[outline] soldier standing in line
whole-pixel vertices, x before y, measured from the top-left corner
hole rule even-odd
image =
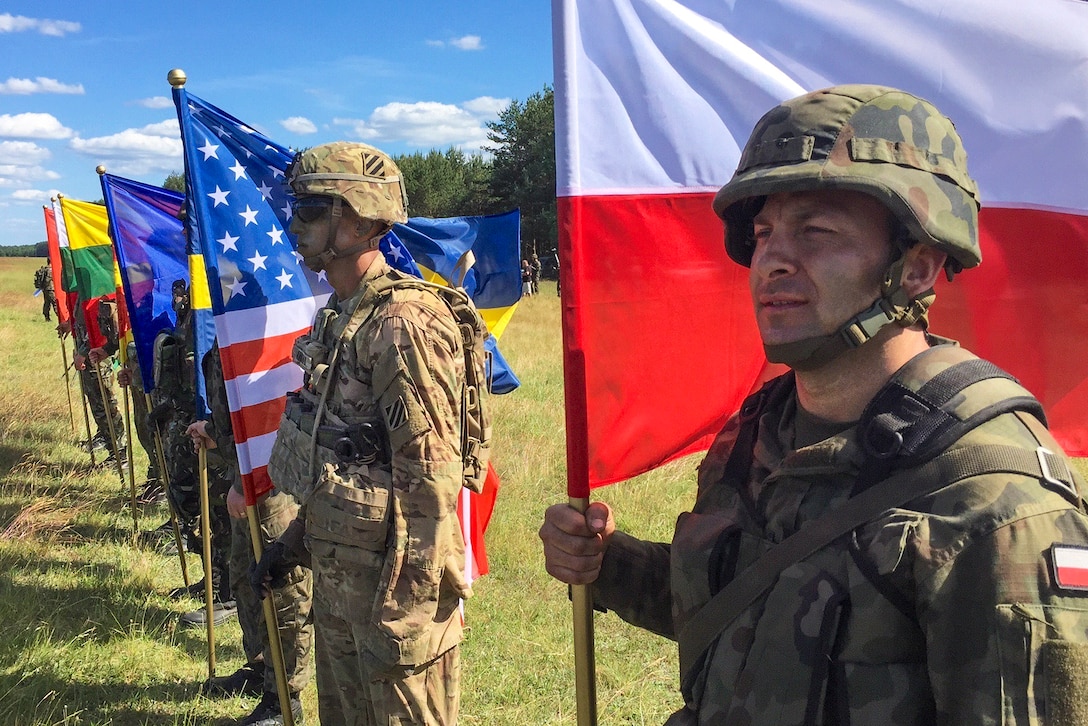
[[[135,342],[127,345],[127,354],[125,364],[118,370],[117,379],[119,386],[130,388],[132,403],[132,418],[139,442],[147,454],[149,461],[145,481],[137,501],[142,504],[156,504],[165,502],[165,488],[162,484],[153,430],[147,419],[149,410],[143,384],[143,379],[137,355]]]
[[[111,420],[122,462],[127,462],[127,450],[125,446],[123,421],[112,387],[113,367],[113,353],[117,351],[116,324],[113,317],[114,302],[108,297],[100,298],[96,307],[98,317],[96,322],[105,341],[102,346],[92,347],[84,306],[75,294],[70,293],[72,316],[70,321],[58,324],[58,334],[62,336],[72,332],[75,342],[74,366],[79,372],[83,392],[97,429],[88,443],[89,449],[109,452],[104,464],[113,465],[115,453],[112,449],[110,430]],[[103,388],[106,395],[103,399]]]
[[[965,150],[951,121],[925,100],[892,88],[857,85],[824,89],[782,103],[758,121],[732,178],[716,195],[713,209],[724,220],[727,255],[748,268],[752,300],[767,358],[793,369],[747,400],[714,441],[700,468],[695,508],[678,519],[671,544],[643,542],[617,530],[609,506],[595,501],[583,515],[565,504],[548,508],[540,531],[548,572],[568,584],[591,584],[594,603],[641,627],[678,640],[684,706],[667,724],[997,724],[1083,723],[1088,697],[1082,678],[1088,657],[1088,611],[1082,578],[1088,535],[1082,480],[1046,430],[1040,404],[1002,370],[926,330],[937,275],[952,275],[979,263],[977,187],[967,171]]]
[[[43,299],[42,313],[45,320],[50,322],[51,318],[51,312],[57,312],[56,301],[56,296],[53,284],[53,278],[50,265],[47,263],[38,269],[35,274],[34,283],[35,288],[41,291]]]
[[[201,691],[208,696],[263,695],[251,715],[239,722],[240,726],[274,726],[283,722],[269,641],[260,597],[249,584],[249,572],[256,565],[231,423],[229,406],[217,344],[205,356],[202,364],[211,415],[211,420],[199,420],[190,425],[187,431],[195,446],[203,445],[208,451],[209,462],[213,461],[233,481],[225,503],[231,519],[231,535],[229,570],[231,587],[236,599],[246,663],[232,674],[204,681]],[[313,579],[306,562],[285,571],[272,591],[291,703],[296,723],[301,721],[302,713],[299,695],[312,678],[313,627],[311,614]],[[267,552],[298,514],[298,503],[287,493],[273,489],[261,495],[256,506],[262,541],[262,552]]]
[[[311,556],[314,579],[314,616],[320,721],[331,724],[453,724],[457,721],[460,693],[461,599],[471,595],[464,576],[464,545],[455,506],[469,469],[482,480],[484,470],[462,458],[478,450],[473,439],[462,445],[463,407],[467,388],[462,329],[443,293],[390,269],[377,245],[395,222],[406,222],[406,201],[399,169],[387,155],[367,144],[338,142],[312,148],[298,155],[286,174],[295,197],[291,227],[307,267],[325,272],[335,294],[318,314],[311,332],[295,341],[294,359],[304,369],[304,389],[289,398],[268,468],[276,488],[291,491],[302,504],[298,517],[266,552],[253,575],[255,588],[276,580],[284,570]]]
[[[173,306],[176,316],[174,331],[160,333],[155,342],[154,353],[155,385],[152,392],[152,409],[148,415],[149,424],[160,428],[167,468],[166,491],[186,538],[188,550],[199,553],[203,550],[199,537],[200,497],[198,459],[186,430],[196,419],[196,381],[194,363],[194,335],[189,291],[185,280],[175,280],[172,285]],[[230,524],[225,507],[230,478],[221,476],[215,466],[209,466],[210,529],[212,541],[211,585],[213,589],[214,623],[219,624],[237,613],[227,574],[230,542]],[[180,622],[186,625],[204,625],[206,621],[205,607],[182,614]],[[205,581],[172,592],[178,597],[187,594],[203,600]]]

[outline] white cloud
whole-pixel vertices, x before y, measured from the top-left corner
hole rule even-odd
[[[87,139],[76,137],[69,142],[69,146],[73,151],[93,158],[97,163],[105,165],[110,173],[125,175],[140,176],[152,173],[169,173],[182,167],[182,144],[176,118],[164,121],[139,128],[130,128],[115,134]]]
[[[26,95],[48,93],[57,94],[84,95],[85,91],[82,84],[66,84],[51,78],[39,77],[34,79],[16,78],[12,77],[0,84],[0,94]]]
[[[481,37],[477,35],[466,35],[458,38],[452,38],[447,41],[439,40],[424,40],[425,44],[432,47],[442,48],[448,45],[463,51],[469,51],[484,50]]]
[[[375,141],[403,141],[414,146],[427,148],[455,146],[467,151],[478,151],[488,142],[485,122],[497,118],[497,112],[508,105],[508,100],[481,97],[457,106],[438,102],[392,103],[376,108],[368,119],[333,119],[334,124],[347,127],[360,139]]]
[[[56,197],[58,190],[21,189],[15,191],[10,195],[12,199],[25,202],[39,202],[45,204],[52,198]]]
[[[281,126],[288,131],[297,134],[311,134],[317,132],[317,126],[307,118],[299,116],[295,116],[280,121]]]
[[[63,126],[53,115],[46,113],[23,113],[14,115],[0,114],[0,137],[12,137],[54,139],[67,138],[73,136],[73,130]]]
[[[48,149],[33,142],[25,141],[0,141],[0,165],[28,166],[38,164],[50,158],[52,153]]]
[[[61,174],[37,165],[26,166],[20,165],[0,164],[0,187],[14,188],[20,190],[31,184],[43,181],[54,181],[61,178]]]
[[[469,51],[482,50],[484,46],[482,44],[480,35],[466,35],[459,38],[450,39],[450,45],[462,50]]]
[[[174,102],[170,97],[164,96],[156,96],[134,101],[133,103],[142,107],[152,109],[157,109],[174,108]]]
[[[44,35],[60,37],[68,33],[81,32],[81,24],[77,22],[49,19],[40,19],[21,16],[14,16],[9,13],[2,13],[0,17],[0,33],[34,31]]]

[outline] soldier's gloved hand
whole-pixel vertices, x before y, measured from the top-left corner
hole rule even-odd
[[[154,428],[164,424],[170,417],[173,410],[169,402],[164,402],[156,406],[147,414],[146,418],[148,425]]]
[[[259,598],[270,596],[272,589],[277,589],[286,585],[286,576],[295,567],[309,565],[309,555],[303,543],[304,524],[296,518],[288,527],[281,536],[264,550],[259,561],[250,569],[250,583]]]

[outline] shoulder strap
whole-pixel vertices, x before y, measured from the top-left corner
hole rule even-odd
[[[982,445],[949,450],[916,469],[900,472],[851,498],[840,508],[810,523],[777,545],[733,580],[695,614],[678,634],[681,682],[687,686],[710,645],[729,625],[775,583],[782,571],[828,545],[843,535],[870,521],[889,509],[900,507],[915,499],[963,479],[983,474],[1003,472],[1047,480],[1053,479],[1071,481],[1073,477],[1064,458],[1041,448],[1034,451],[1007,445]]]

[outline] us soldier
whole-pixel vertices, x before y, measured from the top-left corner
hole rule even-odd
[[[1088,619],[1083,582],[1069,579],[1088,544],[1088,518],[1076,487],[1082,484],[1041,422],[1038,403],[1007,374],[927,330],[926,311],[942,267],[949,275],[980,263],[977,226],[978,193],[966,170],[966,155],[952,123],[926,101],[896,89],[858,85],[825,89],[785,102],[762,117],[743,151],[737,172],[715,197],[714,210],[725,221],[725,245],[731,259],[747,267],[756,319],[768,359],[793,369],[748,400],[717,437],[701,466],[695,509],[679,517],[671,544],[645,543],[616,530],[609,506],[593,502],[584,516],[565,504],[548,508],[541,531],[548,572],[566,583],[591,584],[594,603],[639,626],[679,641],[684,706],[668,724],[963,724],[1082,723],[1088,691],[1070,682],[1088,663]]]
[[[35,288],[41,291],[43,299],[42,313],[45,320],[50,322],[50,318],[51,311],[55,312],[57,308],[56,297],[53,285],[53,279],[50,264],[45,264],[36,271],[34,281]]]
[[[455,724],[460,698],[460,599],[471,595],[462,573],[466,554],[456,512],[457,492],[467,483],[465,457],[475,445],[462,446],[463,398],[468,390],[461,329],[444,294],[390,269],[377,247],[394,223],[406,221],[406,201],[400,171],[387,155],[366,144],[339,142],[311,148],[297,156],[286,176],[296,196],[291,227],[308,268],[325,272],[335,294],[317,316],[311,333],[296,341],[294,358],[305,371],[303,391],[289,399],[268,467],[276,487],[290,490],[303,505],[296,520],[265,553],[254,573],[255,588],[274,579],[287,566],[312,555],[318,696],[322,724]]]
[[[218,466],[229,472],[232,484],[226,499],[226,506],[231,519],[229,574],[232,591],[236,600],[247,662],[233,674],[206,680],[200,689],[208,696],[263,695],[261,700],[250,715],[241,721],[241,725],[258,724],[269,726],[283,723],[272,656],[260,598],[247,581],[255,560],[241,480],[219,350],[217,344],[206,354],[202,363],[211,415],[210,420],[198,420],[188,427],[187,432],[196,446],[205,445],[209,460],[218,459]],[[302,713],[300,694],[312,677],[313,624],[311,615],[313,582],[310,570],[300,564],[284,575],[282,584],[272,590],[287,682],[296,723],[300,722]],[[274,489],[261,495],[256,506],[262,541],[262,550],[266,551],[296,517],[299,505],[289,494]]]

